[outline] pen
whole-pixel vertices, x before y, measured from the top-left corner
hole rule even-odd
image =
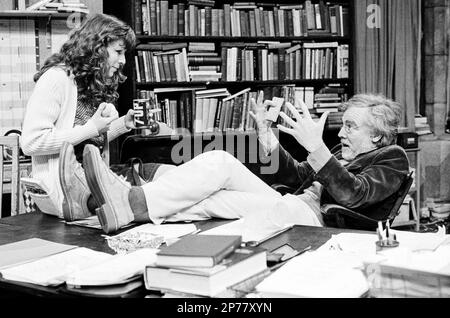
[[[389,220],[387,220],[386,223],[386,238],[388,241],[389,243],[390,239],[390,235],[389,231],[390,229]]]
[[[382,221],[379,221],[378,224],[379,239],[380,241],[382,240],[382,236],[383,230]]]
[[[377,233],[379,242],[380,241],[382,241],[382,235],[378,227],[376,231]]]

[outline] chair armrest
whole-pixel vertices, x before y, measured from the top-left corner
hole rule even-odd
[[[326,204],[322,206],[322,208],[326,215],[335,215],[337,220],[339,219],[338,224],[343,227],[345,227],[345,223],[343,219],[342,221],[342,216],[348,217],[354,219],[368,223],[368,224],[376,226],[378,222],[378,220],[373,219],[347,208],[340,205],[334,204]]]

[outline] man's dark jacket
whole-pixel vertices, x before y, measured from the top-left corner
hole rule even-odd
[[[321,205],[328,204],[338,204],[375,219],[380,220],[387,217],[396,198],[396,193],[409,172],[409,162],[404,149],[396,145],[392,145],[379,148],[367,153],[361,154],[344,167],[338,160],[342,159],[340,148],[333,155],[321,170],[316,174],[307,161],[299,163],[280,145],[279,149],[280,167],[275,176],[277,182],[297,189],[296,194],[300,194],[305,189],[311,186],[313,181],[317,181],[323,185],[323,190],[321,198]],[[358,223],[353,225],[358,227]]]

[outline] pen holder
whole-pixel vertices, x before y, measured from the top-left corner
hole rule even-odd
[[[376,241],[376,251],[377,253],[383,251],[390,250],[388,249],[399,247],[399,242],[395,240],[378,240],[380,241]]]

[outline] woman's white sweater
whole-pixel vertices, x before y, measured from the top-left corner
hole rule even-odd
[[[85,140],[98,136],[98,132],[91,120],[84,125],[74,127],[74,122],[77,104],[77,87],[72,74],[68,76],[65,70],[59,67],[53,67],[44,73],[37,82],[27,105],[23,126],[21,140],[21,146],[23,153],[32,157],[32,177],[41,180],[49,190],[49,196],[62,215],[62,207],[63,195],[60,184],[58,171],[59,161],[59,152],[64,141],[76,145]],[[126,128],[124,118],[121,117],[111,123],[108,133],[108,140],[112,140],[120,135],[130,130]]]

